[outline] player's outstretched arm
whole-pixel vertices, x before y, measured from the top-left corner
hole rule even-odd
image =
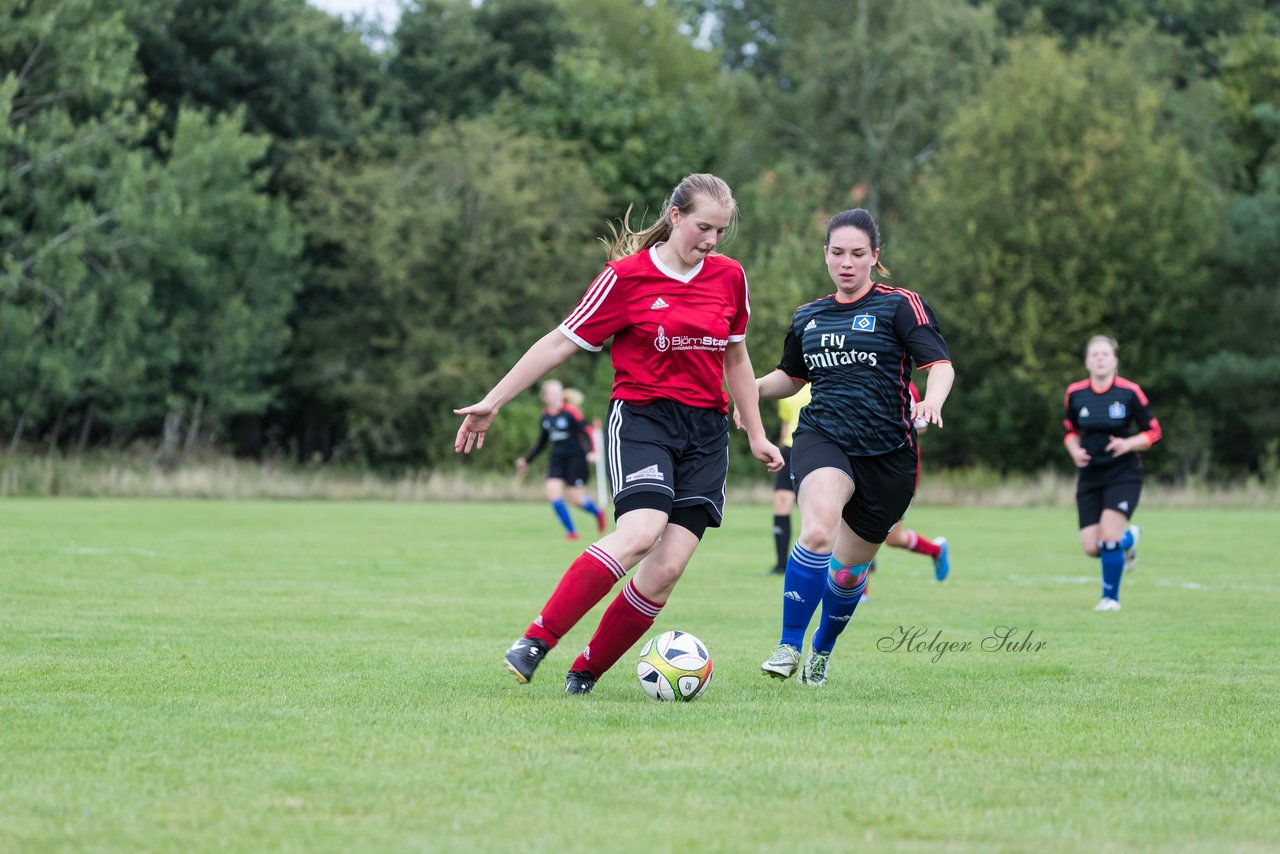
[[[501,407],[512,398],[529,387],[547,372],[567,360],[580,347],[556,328],[532,345],[515,365],[479,403],[452,411],[456,414],[465,416],[455,439],[455,452],[470,453],[473,446],[478,450],[483,447],[484,437]]]

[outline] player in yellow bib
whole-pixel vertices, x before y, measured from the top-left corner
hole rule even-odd
[[[773,505],[773,529],[776,557],[771,574],[785,575],[787,562],[791,547],[791,515],[796,501],[795,486],[792,480],[790,461],[791,456],[792,436],[798,424],[801,409],[811,401],[810,385],[806,383],[796,394],[778,401],[778,411],[781,422],[778,439],[778,446],[783,454],[784,466],[776,475]]]

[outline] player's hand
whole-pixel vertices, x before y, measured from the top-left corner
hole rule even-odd
[[[1083,447],[1077,447],[1075,448],[1069,448],[1069,453],[1073,461],[1077,468],[1084,468],[1091,461],[1091,457]]]
[[[740,414],[737,408],[735,407],[732,413],[732,418],[735,428],[739,430],[745,430],[745,428]]]
[[[934,424],[939,427],[943,427],[943,420],[941,412],[941,407],[931,404],[927,400],[917,403],[913,414],[918,428],[920,422],[924,422],[925,425]]]
[[[1114,436],[1110,436],[1106,449],[1110,453],[1115,457],[1119,457],[1130,451],[1131,447],[1127,439]]]
[[[777,473],[783,466],[785,462],[781,453],[777,446],[765,439],[750,442],[752,455],[766,465],[767,470],[772,473]]]
[[[522,476],[526,474],[528,469],[528,464],[526,459],[522,457],[516,460],[515,463],[516,470],[518,475]]]
[[[594,465],[599,458],[596,452],[593,451],[586,454],[586,459],[588,463]]]
[[[483,447],[484,437],[497,414],[498,408],[484,401],[466,407],[453,410],[454,414],[465,416],[455,438],[455,452],[470,453],[473,446],[478,450]]]

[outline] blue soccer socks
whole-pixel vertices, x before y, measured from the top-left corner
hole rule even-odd
[[[810,620],[822,601],[830,555],[811,552],[798,543],[793,548],[787,563],[784,584],[782,616],[783,625],[780,644],[789,644],[798,649],[803,649],[803,640]]]
[[[1102,542],[1099,549],[1101,563],[1102,583],[1102,598],[1119,601],[1119,591],[1122,578],[1125,558],[1121,542]]]
[[[866,587],[870,562],[845,567],[831,558],[822,600],[822,617],[812,640],[812,651],[825,655],[830,654],[839,636],[848,625]]]
[[[563,499],[558,499],[551,502],[551,506],[557,517],[566,530],[570,534],[575,534],[575,529],[567,505]]]

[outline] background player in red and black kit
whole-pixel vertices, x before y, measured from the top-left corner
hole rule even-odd
[[[480,403],[454,411],[465,416],[455,441],[455,451],[467,452],[479,446],[502,405],[579,349],[599,351],[611,336],[615,379],[606,423],[608,466],[617,523],[615,531],[598,540],[571,564],[537,618],[506,652],[505,664],[521,683],[527,683],[548,651],[637,563],[637,573],[608,607],[585,650],[572,665],[566,679],[566,693],[583,695],[650,628],[680,577],[707,527],[721,525],[728,460],[728,391],[741,415],[753,455],[775,472],[784,464],[780,452],[765,436],[745,335],[750,309],[746,277],[739,263],[712,251],[735,220],[737,206],[727,184],[711,174],[687,175],[673,191],[656,223],[641,233],[631,232],[626,219],[610,250],[611,259],[564,322],[534,345]]]
[[[599,532],[604,532],[606,525],[605,513],[585,494],[584,487],[588,479],[588,462],[594,455],[593,441],[581,411],[567,402],[565,390],[558,380],[548,380],[542,384],[540,395],[545,406],[539,417],[540,434],[535,443],[525,455],[515,461],[517,472],[522,475],[528,470],[528,463],[550,445],[549,465],[546,480],[546,494],[554,512],[565,529],[569,540],[579,539],[564,497],[566,493],[574,504],[593,516]]]
[[[915,492],[918,450],[909,389],[912,367],[931,370],[924,399],[916,406],[914,417],[942,427],[941,410],[955,379],[949,352],[930,307],[914,292],[872,281],[871,270],[888,273],[880,263],[879,229],[869,212],[857,208],[838,214],[828,222],[824,256],[837,293],[799,307],[792,318],[778,369],[756,381],[762,398],[785,398],[810,381],[813,399],[801,412],[790,459],[801,513],[801,533],[788,561],[782,601],[782,632],[778,649],[761,666],[764,673],[785,680],[797,670],[807,626],[821,603],[822,613],[801,678],[811,685],[824,685],[835,640],[850,621],[865,587],[869,565],[894,524],[902,518]]]
[[[1102,597],[1095,610],[1120,611],[1119,590],[1123,574],[1134,567],[1139,528],[1128,524],[1139,502],[1143,481],[1143,466],[1138,452],[1147,450],[1161,438],[1161,428],[1149,409],[1147,396],[1137,384],[1118,376],[1118,349],[1115,339],[1101,335],[1090,338],[1085,351],[1085,364],[1090,378],[1071,384],[1065,393],[1064,443],[1078,471],[1077,502],[1081,544],[1087,555],[1101,559]],[[1135,424],[1139,432],[1130,433],[1130,424]]]

